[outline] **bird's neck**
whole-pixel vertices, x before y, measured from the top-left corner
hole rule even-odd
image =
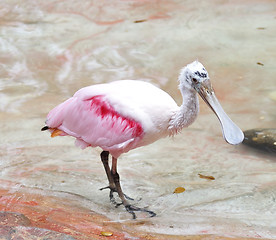
[[[170,130],[172,135],[173,135],[181,131],[182,128],[187,127],[194,122],[199,111],[199,105],[198,98],[197,94],[195,90],[191,89],[180,88],[180,89],[183,99],[182,105],[180,106],[178,111],[174,114],[170,122],[170,125],[169,130]]]

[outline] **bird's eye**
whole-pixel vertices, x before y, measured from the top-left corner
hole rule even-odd
[[[197,79],[196,78],[192,78],[193,83],[197,83]]]

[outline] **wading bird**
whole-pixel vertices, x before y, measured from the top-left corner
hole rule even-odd
[[[110,201],[117,206],[123,204],[127,211],[132,214],[133,218],[136,218],[135,211],[143,211],[149,213],[150,216],[155,216],[155,213],[144,208],[139,208],[129,203],[128,198],[123,192],[121,188],[119,175],[117,171],[117,160],[120,155],[127,152],[132,149],[150,144],[161,138],[174,135],[180,132],[182,128],[187,127],[194,121],[199,111],[198,93],[217,116],[220,121],[224,137],[227,142],[231,144],[239,144],[244,138],[243,132],[230,119],[223,110],[216,97],[210,82],[207,71],[200,62],[194,61],[182,69],[179,76],[179,86],[183,99],[182,105],[178,106],[171,96],[162,90],[146,82],[135,80],[122,80],[104,84],[99,84],[85,87],[77,91],[73,96],[50,111],[47,117],[46,124],[41,130],[49,130],[52,137],[69,135],[76,138],[75,144],[83,149],[87,147],[99,147],[103,150],[100,156],[108,179],[110,192]],[[116,191],[123,203],[116,204],[113,194]],[[110,153],[112,157],[112,165],[110,170],[108,160]]]

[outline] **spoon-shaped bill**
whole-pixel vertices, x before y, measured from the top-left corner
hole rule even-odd
[[[244,135],[242,131],[228,116],[224,111],[218,100],[215,95],[210,82],[209,80],[205,80],[201,85],[198,91],[199,94],[202,98],[213,111],[217,116],[221,124],[223,135],[225,139],[229,144],[234,144],[232,145],[238,144],[242,142],[244,138]]]

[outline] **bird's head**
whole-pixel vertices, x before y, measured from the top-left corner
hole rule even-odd
[[[226,141],[231,144],[238,144],[243,141],[244,135],[240,128],[234,123],[232,121],[227,115],[224,111],[215,95],[214,91],[209,78],[208,73],[202,64],[198,61],[194,61],[183,68],[179,76],[179,82],[180,82],[179,86],[183,95],[187,90],[199,92],[199,94],[205,102],[213,111],[217,116],[220,122],[222,127],[223,135]]]
[[[194,61],[183,68],[180,74],[179,78],[180,86],[182,86],[189,89],[195,89],[197,92],[200,88],[202,83],[209,80],[209,78],[208,73],[204,67],[200,62],[196,61]]]

